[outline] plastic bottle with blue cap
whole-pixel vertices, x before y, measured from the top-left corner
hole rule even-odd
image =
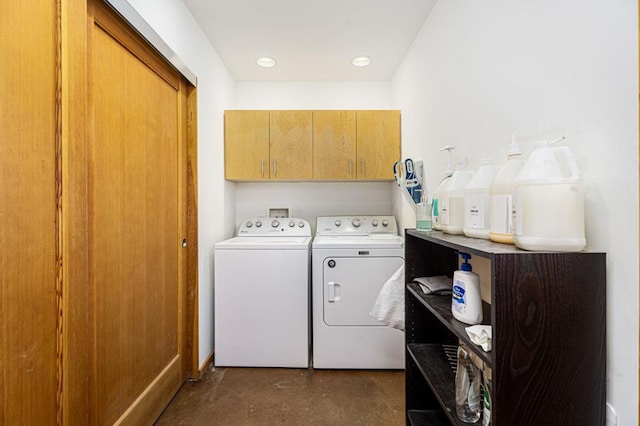
[[[483,318],[482,307],[482,302],[480,288],[480,279],[478,274],[472,271],[472,266],[467,262],[471,258],[470,254],[456,251],[456,253],[463,258],[463,262],[460,267],[460,269],[455,271],[453,276],[452,299],[452,315],[458,320],[469,325],[473,325],[481,323]]]

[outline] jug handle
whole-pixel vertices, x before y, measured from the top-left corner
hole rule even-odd
[[[557,147],[552,148],[553,151],[561,153],[564,157],[571,173],[571,177],[574,178],[580,177],[580,173],[577,164],[570,151],[569,147],[565,146]]]

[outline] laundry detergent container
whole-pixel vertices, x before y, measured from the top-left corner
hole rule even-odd
[[[580,251],[586,247],[584,212],[584,186],[577,166],[569,148],[565,146],[553,148],[551,142],[541,141],[536,143],[536,148],[515,179],[514,206],[514,222],[515,226],[514,241],[516,246],[525,250],[575,252]]]

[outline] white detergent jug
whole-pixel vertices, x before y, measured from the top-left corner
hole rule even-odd
[[[482,160],[479,168],[465,188],[464,193],[465,219],[463,230],[465,235],[469,237],[478,238],[489,239],[490,225],[489,217],[490,217],[489,205],[490,199],[490,187],[495,174],[495,168],[490,160]]]
[[[513,213],[513,194],[515,190],[515,184],[514,180],[522,166],[522,153],[518,145],[515,141],[515,136],[512,136],[512,142],[509,148],[506,164],[500,170],[496,175],[490,187],[490,230],[489,237],[492,241],[500,243],[510,244],[514,243],[513,239],[514,227],[512,223]]]
[[[536,147],[529,160],[523,167],[515,180],[514,211],[513,219],[515,226],[514,241],[517,247],[527,250],[572,252],[581,251],[586,245],[584,215],[584,186],[576,163],[568,147],[552,147],[553,142],[541,141],[536,143]]]
[[[441,211],[442,231],[451,234],[463,234],[463,230],[465,217],[464,200],[464,189],[471,179],[473,174],[471,170],[466,170],[465,164],[459,164],[443,191],[441,198]]]

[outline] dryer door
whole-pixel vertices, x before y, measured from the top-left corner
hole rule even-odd
[[[369,314],[383,285],[400,267],[404,261],[402,257],[329,257],[324,260],[323,267],[323,288],[324,322],[330,326],[384,326]]]

